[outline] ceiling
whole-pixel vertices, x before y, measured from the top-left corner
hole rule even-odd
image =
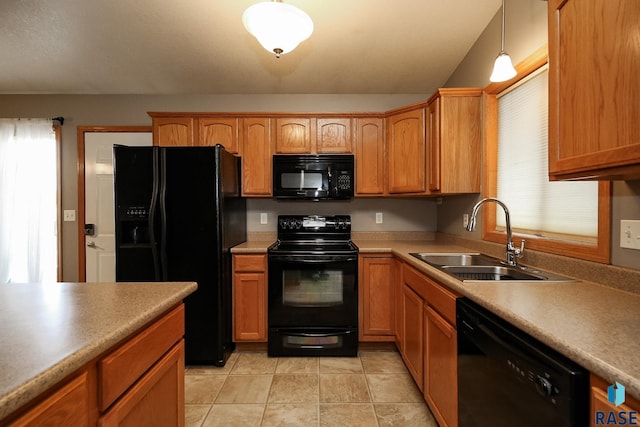
[[[272,93],[311,94],[323,93],[380,94],[429,93],[443,85],[500,8],[501,0],[284,0],[308,12],[314,22],[315,32],[292,52],[278,59],[262,48],[242,25],[242,12],[259,0],[56,0],[2,0],[0,6],[0,94],[268,94]]]

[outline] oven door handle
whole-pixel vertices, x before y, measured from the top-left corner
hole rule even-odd
[[[333,263],[334,262],[350,262],[357,261],[357,257],[348,257],[344,258],[340,257],[333,257],[325,259],[313,259],[296,257],[282,256],[271,256],[268,261],[283,262],[291,262],[309,264]]]
[[[352,333],[352,331],[339,331],[322,333],[294,332],[285,331],[287,336],[309,337],[326,337],[335,336],[348,335]]]

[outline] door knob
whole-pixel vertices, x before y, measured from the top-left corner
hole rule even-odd
[[[97,246],[94,241],[89,241],[87,244],[88,247],[93,248],[97,248]]]

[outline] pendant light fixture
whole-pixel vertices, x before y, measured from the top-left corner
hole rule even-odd
[[[299,43],[305,40],[312,34],[314,27],[313,22],[307,13],[291,5],[285,4],[279,0],[267,2],[261,2],[249,7],[243,14],[243,23],[248,32],[254,36],[267,51],[275,53],[276,57],[290,52],[297,47]]]
[[[516,76],[517,72],[513,66],[510,56],[505,52],[505,0],[502,0],[502,19],[501,46],[501,50],[495,61],[493,71],[490,77],[490,82],[500,82],[508,80]]]

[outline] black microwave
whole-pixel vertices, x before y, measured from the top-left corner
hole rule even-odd
[[[319,200],[328,200],[351,199],[354,194],[354,155],[273,155],[273,196],[278,199]]]

